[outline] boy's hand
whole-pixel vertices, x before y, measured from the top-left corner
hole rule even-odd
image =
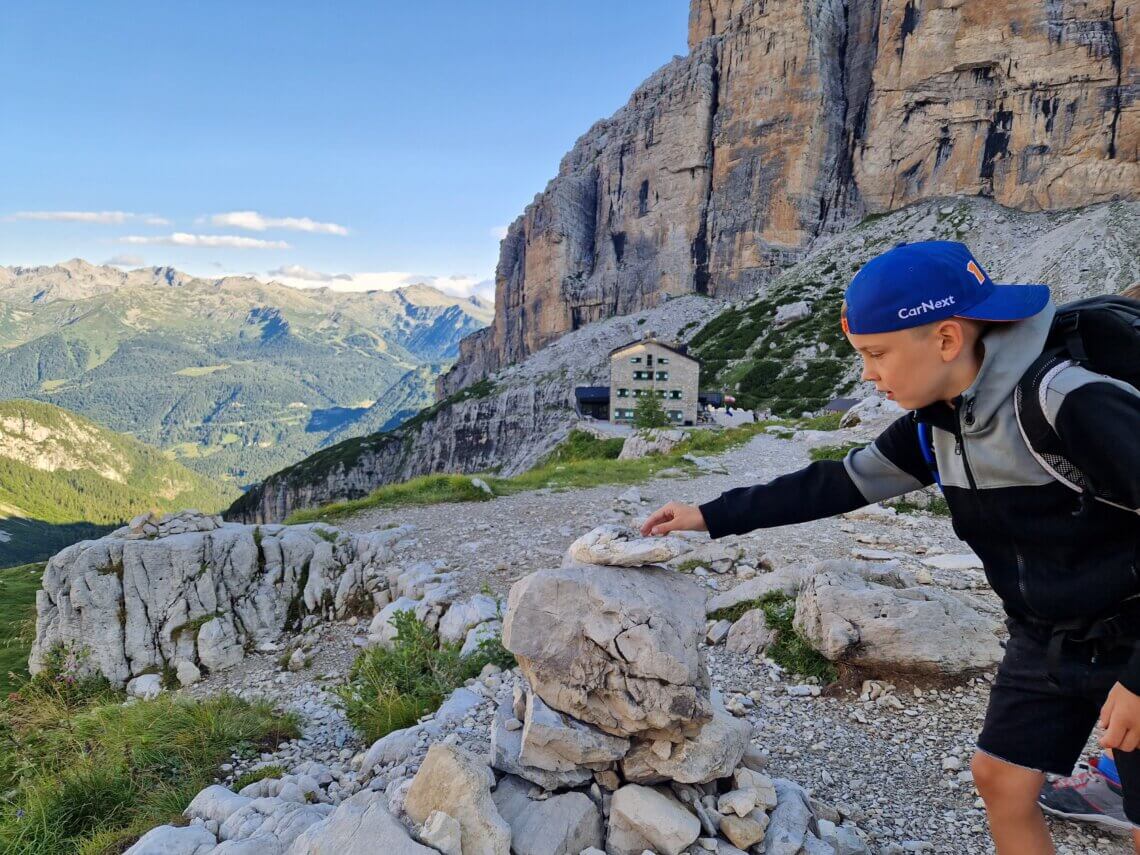
[[[1140,696],[1130,691],[1121,684],[1117,682],[1110,692],[1100,714],[1099,723],[1106,731],[1099,740],[1101,747],[1126,752],[1135,750],[1140,744]]]
[[[678,502],[669,502],[649,516],[641,527],[640,532],[642,536],[653,535],[657,536],[680,530],[701,531],[708,531],[707,526],[699,507]]]

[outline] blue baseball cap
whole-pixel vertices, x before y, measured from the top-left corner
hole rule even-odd
[[[950,241],[925,241],[900,244],[872,259],[859,270],[846,290],[846,313],[843,323],[844,331],[856,334],[882,333],[914,327],[955,316],[990,321],[1017,321],[1039,313],[1048,302],[1050,294],[1048,286],[1036,284],[995,284],[963,243]]]

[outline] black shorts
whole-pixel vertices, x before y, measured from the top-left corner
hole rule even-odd
[[[978,740],[978,749],[992,757],[1033,770],[1069,776],[1085,747],[1107,696],[1134,651],[1128,647],[1096,651],[1092,644],[1065,643],[1057,670],[1057,686],[1050,683],[1047,673],[1047,639],[1010,620],[1010,637],[992,688],[984,724]],[[1140,826],[1140,750],[1129,752],[1113,752],[1124,792],[1125,814],[1133,824]]]

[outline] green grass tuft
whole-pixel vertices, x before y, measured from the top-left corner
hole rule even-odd
[[[238,792],[245,787],[264,779],[282,777],[286,774],[286,770],[282,767],[278,765],[270,764],[246,772],[235,779],[230,788],[234,792]]]
[[[227,694],[199,702],[167,696],[129,704],[101,678],[80,678],[82,657],[58,649],[49,658],[48,668],[0,702],[0,741],[5,744],[0,761],[0,851],[36,855],[118,853],[152,826],[182,822],[181,811],[199,790],[211,783],[233,751],[250,757],[300,733],[294,717],[276,715],[268,704],[252,704]]]
[[[17,566],[0,570],[0,697],[16,688],[20,680],[27,678],[27,661],[34,634],[35,604],[35,593],[40,588],[44,563]]]
[[[824,684],[834,681],[837,675],[834,665],[814,649],[793,627],[796,599],[780,591],[772,591],[757,599],[743,602],[712,613],[708,616],[715,620],[727,619],[734,622],[753,609],[763,609],[767,625],[776,631],[775,641],[768,648],[766,653],[772,660],[791,673],[817,677]]]
[[[374,648],[361,652],[351,669],[348,684],[340,688],[338,693],[348,719],[369,743],[389,733],[415,724],[420,717],[437,709],[449,693],[469,679],[477,676],[486,664],[493,663],[505,669],[514,666],[515,660],[498,639],[486,639],[476,652],[466,657],[460,656],[460,644],[440,643],[436,633],[418,621],[411,611],[397,611],[391,620],[398,632],[392,649]]]

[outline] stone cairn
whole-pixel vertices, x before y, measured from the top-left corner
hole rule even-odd
[[[451,855],[597,855],[602,850],[612,855],[699,853],[774,855],[867,852],[855,829],[819,817],[807,792],[791,781],[765,775],[766,757],[751,746],[751,724],[728,713],[711,685],[700,643],[706,630],[704,590],[693,579],[658,565],[692,548],[675,538],[640,539],[606,526],[574,542],[561,568],[539,571],[517,582],[510,591],[503,629],[503,644],[516,656],[526,684],[499,705],[492,730],[490,763],[448,744],[434,744],[403,794],[402,808],[416,828],[420,842]]]
[[[500,693],[487,755],[476,754],[431,728],[458,702],[460,718],[480,699],[467,689],[457,689],[431,721],[383,737],[360,758],[360,789],[333,805],[322,794],[328,770],[306,767],[280,779],[261,781],[236,793],[216,784],[202,791],[186,810],[190,826],[154,828],[127,855],[360,855],[382,848],[386,855],[634,855],[744,855],[858,855],[869,852],[857,829],[792,781],[765,774],[766,756],[751,745],[752,724],[729,713],[711,684],[701,643],[707,632],[705,592],[697,579],[660,566],[693,548],[681,537],[643,539],[621,526],[602,526],[573,543],[561,567],[536,572],[512,586],[502,624],[503,644],[518,658],[516,689]],[[425,741],[429,746],[413,777],[371,777],[374,768],[406,761]],[[452,635],[486,617],[473,601],[456,612],[464,617]],[[414,595],[428,568],[395,586],[398,596]],[[375,643],[388,641],[374,621]]]

